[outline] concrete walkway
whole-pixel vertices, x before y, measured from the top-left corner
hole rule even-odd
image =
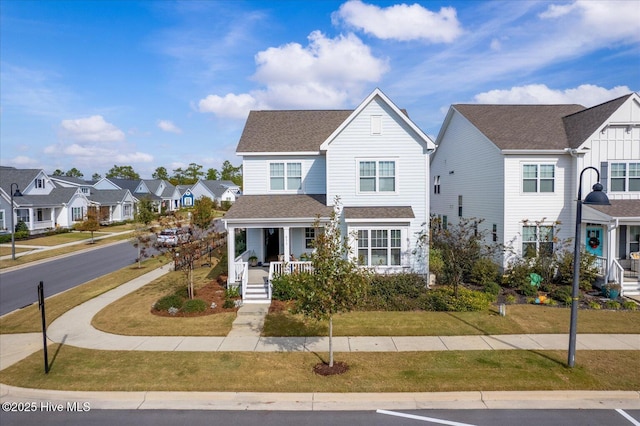
[[[456,408],[588,408],[611,408],[640,409],[640,392],[546,392],[449,392],[443,393],[341,394],[319,393],[291,394],[191,392],[75,392],[23,389],[0,384],[0,401],[47,401],[65,403],[70,401],[91,402],[91,408],[127,408],[150,409],[159,408],[202,409],[337,410]],[[292,352],[299,351],[328,352],[328,337],[259,337],[269,305],[245,305],[239,311],[230,333],[224,337],[159,336],[124,336],[105,333],[92,327],[91,320],[96,313],[116,300],[170,271],[172,266],[165,265],[68,311],[47,327],[49,341],[67,345],[99,350],[178,351],[255,351]],[[568,335],[529,334],[524,335],[445,336],[334,337],[333,343],[335,352],[382,352],[472,350],[566,350],[568,346]],[[28,334],[0,335],[0,371],[42,348],[43,340],[41,332]],[[577,350],[640,350],[640,334],[580,334],[577,338]]]

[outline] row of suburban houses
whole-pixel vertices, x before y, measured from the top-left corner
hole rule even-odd
[[[579,105],[502,105],[452,104],[435,142],[380,90],[376,89],[353,110],[306,110],[250,111],[235,153],[242,158],[243,182],[241,197],[237,197],[241,188],[213,188],[204,180],[188,188],[170,187],[169,182],[142,180],[129,187],[117,180],[104,179],[92,184],[47,176],[44,172],[31,170],[29,176],[12,177],[28,171],[2,168],[0,220],[5,220],[9,208],[10,182],[19,182],[23,196],[13,206],[18,217],[34,226],[42,220],[66,227],[82,216],[77,207],[93,204],[108,207],[111,214],[130,214],[140,194],[153,194],[168,210],[190,205],[200,196],[215,193],[219,200],[228,195],[235,201],[223,219],[229,233],[241,230],[246,236],[246,249],[237,257],[234,237],[228,240],[229,282],[243,284],[243,295],[250,280],[247,265],[250,256],[264,265],[280,265],[300,259],[312,251],[316,221],[327,222],[333,210],[340,214],[343,235],[349,235],[353,254],[361,264],[383,272],[410,271],[428,273],[428,254],[417,238],[427,232],[431,217],[437,216],[444,226],[457,223],[462,218],[479,218],[492,241],[512,246],[516,255],[529,254],[574,235],[578,188],[583,170],[590,168],[581,182],[586,195],[599,179],[612,205],[605,206],[584,206],[581,229],[583,246],[598,257],[605,278],[632,276],[632,284],[624,291],[640,293],[638,277],[640,250],[640,97],[634,92],[590,108]],[[98,197],[98,191],[120,191]],[[506,266],[510,260],[506,255],[500,262]],[[46,203],[37,204],[40,196]]]
[[[0,167],[0,232],[11,232],[11,220],[8,215],[14,212],[14,225],[21,221],[25,223],[31,233],[36,234],[59,228],[70,228],[76,223],[83,221],[89,208],[96,208],[100,222],[107,224],[133,220],[138,202],[143,199],[150,200],[158,212],[169,212],[177,210],[182,206],[193,206],[194,200],[202,196],[206,196],[220,203],[224,201],[233,202],[240,193],[240,188],[232,182],[201,180],[192,185],[180,188],[163,179],[140,179],[136,180],[109,178],[103,178],[97,181],[87,181],[79,178],[47,175],[45,171],[40,169],[19,169],[11,167]],[[13,199],[13,210],[10,204]]]
[[[243,158],[243,194],[223,218],[230,233],[242,228],[246,233],[246,251],[237,257],[233,238],[228,245],[230,280],[258,299],[271,297],[253,288],[246,264],[250,256],[269,266],[271,277],[275,268],[304,266],[298,260],[312,250],[315,220],[328,221],[334,208],[339,210],[343,235],[350,235],[353,256],[362,264],[380,272],[411,271],[422,273],[428,270],[428,257],[417,236],[427,231],[431,216],[438,216],[444,225],[457,223],[462,218],[479,218],[493,242],[512,246],[516,254],[532,253],[560,238],[571,238],[574,233],[578,180],[583,168],[592,166],[600,171],[600,180],[611,201],[611,206],[585,206],[581,230],[586,249],[598,256],[605,278],[632,276],[625,292],[640,294],[637,257],[640,252],[640,98],[636,92],[590,108],[579,105],[452,105],[434,143],[412,120],[381,91],[376,88],[355,110],[251,111],[237,147],[237,154]],[[595,172],[584,174],[585,195],[598,180]],[[505,266],[509,260],[506,256],[501,261]]]

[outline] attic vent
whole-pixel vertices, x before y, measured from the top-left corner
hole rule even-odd
[[[374,135],[380,135],[382,132],[382,116],[378,115],[372,115],[371,118],[371,134]]]

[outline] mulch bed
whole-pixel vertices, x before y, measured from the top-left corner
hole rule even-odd
[[[322,362],[315,365],[313,369],[314,373],[322,376],[326,376],[337,375],[345,373],[349,370],[349,366],[343,362],[335,362],[331,368],[327,363]]]
[[[207,304],[207,309],[202,312],[194,312],[190,313],[178,312],[172,315],[167,311],[161,311],[151,308],[151,313],[158,316],[167,317],[196,317],[228,312],[237,312],[238,308],[222,308],[225,300],[225,289],[220,280],[214,280],[200,288],[195,290],[195,298],[204,300]],[[212,303],[215,303],[216,307],[215,308],[211,308]]]

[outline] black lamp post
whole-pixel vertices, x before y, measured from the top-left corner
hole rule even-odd
[[[579,296],[580,264],[580,252],[581,248],[580,244],[582,213],[582,204],[593,205],[610,205],[609,199],[603,191],[603,186],[599,183],[600,179],[600,172],[594,167],[590,166],[583,169],[580,174],[577,201],[576,223],[573,267],[573,276],[572,297],[569,344],[568,355],[568,366],[572,368],[575,364],[576,337],[577,329],[577,320]],[[593,191],[587,195],[583,202],[581,198],[582,188],[582,179],[583,173],[590,169],[596,170],[597,176],[597,183],[593,185]]]
[[[13,200],[14,196],[23,196],[19,189],[17,183],[11,183],[10,187],[11,209],[11,234],[12,260],[16,260],[15,253],[15,233],[14,212],[14,202]],[[13,188],[15,184],[15,194]]]

